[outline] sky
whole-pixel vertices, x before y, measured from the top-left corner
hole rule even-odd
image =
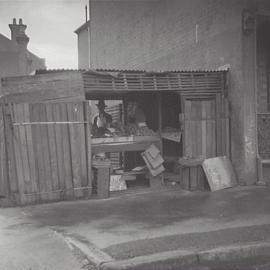
[[[85,22],[85,5],[88,4],[88,0],[0,0],[0,33],[10,38],[10,31],[8,24],[12,23],[13,18],[16,18],[18,23],[19,18],[22,18],[23,23],[27,25],[26,33],[30,39],[28,46],[28,49],[33,53],[42,58],[45,58],[47,68],[52,69],[62,68],[69,69],[74,69],[78,68],[77,51],[77,35],[73,32]]]

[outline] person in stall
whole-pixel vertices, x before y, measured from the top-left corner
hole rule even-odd
[[[112,116],[109,114],[105,112],[105,108],[107,107],[104,101],[105,100],[100,99],[96,105],[97,106],[99,111],[97,115],[94,117],[93,126],[92,124],[93,134],[94,136],[101,137],[105,136],[105,134],[110,134],[110,131],[107,129],[110,128],[112,121]]]
[[[128,128],[130,134],[138,136],[152,136],[157,134],[153,131],[153,130],[148,127],[146,117],[143,106],[139,103],[135,103],[133,104],[132,105],[132,109],[130,112]]]

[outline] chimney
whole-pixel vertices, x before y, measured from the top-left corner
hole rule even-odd
[[[14,17],[13,22],[13,23],[9,25],[11,32],[11,40],[18,45],[18,75],[27,75],[28,73],[28,55],[27,46],[29,41],[29,37],[26,35],[25,31],[27,27],[27,26],[23,24],[23,22],[21,18],[19,20],[19,24],[16,23],[16,19]]]
[[[27,46],[27,45],[29,41],[29,37],[25,34],[25,29],[26,31],[27,26],[23,24],[23,22],[21,18],[19,20],[19,24],[16,23],[16,19],[14,17],[12,25],[11,23],[9,25],[11,32],[11,40],[15,42],[19,45],[22,45],[23,48],[24,46],[26,50]]]

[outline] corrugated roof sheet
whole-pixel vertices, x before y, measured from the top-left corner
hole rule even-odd
[[[85,70],[79,70],[57,69],[55,70],[40,70],[35,74],[44,74],[68,72],[78,72],[82,74],[84,89],[85,93],[99,94],[112,92],[116,93],[120,93],[134,91],[166,91],[170,90],[188,93],[200,92],[207,93],[224,92],[226,82],[225,73],[229,70],[190,70],[156,71],[134,70],[105,69]]]
[[[37,70],[36,73],[37,74],[55,73],[60,72],[73,72],[71,71],[78,72],[101,73],[101,74],[108,73],[138,73],[157,74],[176,73],[208,73],[223,72],[227,72],[230,70],[228,69],[211,69],[201,70],[203,69],[195,70],[168,70],[164,71],[164,70],[155,71],[151,71],[131,69],[46,69],[42,70]]]

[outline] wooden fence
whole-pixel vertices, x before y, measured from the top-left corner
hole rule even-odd
[[[3,198],[8,196],[8,172],[7,168],[8,168],[6,148],[6,140],[4,130],[4,113],[2,104],[0,104],[0,197]]]
[[[88,103],[80,102],[75,103],[12,104],[2,105],[2,115],[4,115],[5,123],[6,152],[7,162],[1,160],[1,165],[9,164],[6,167],[8,171],[7,177],[9,185],[4,187],[11,198],[21,205],[27,204],[71,199],[87,197],[91,194],[91,156],[90,133]],[[0,130],[3,125],[0,119]]]

